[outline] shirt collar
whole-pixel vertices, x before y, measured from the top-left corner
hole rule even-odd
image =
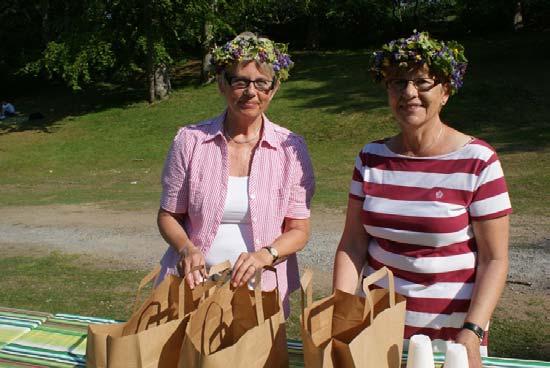
[[[215,139],[218,136],[223,136],[223,121],[224,121],[227,110],[226,109],[223,113],[213,119],[208,130],[208,135],[205,140],[208,141]]]
[[[280,145],[276,137],[274,124],[269,120],[265,114],[263,114],[263,124],[264,122],[262,141],[266,142],[269,145],[273,148],[277,149]]]
[[[260,143],[264,142],[273,148],[277,148],[280,146],[278,141],[276,137],[274,125],[267,117],[264,113],[263,115],[263,132]],[[212,123],[209,130],[207,140],[212,140],[219,136],[223,137],[224,133],[224,128],[223,124],[225,117],[227,113],[227,108],[223,113],[213,119]]]

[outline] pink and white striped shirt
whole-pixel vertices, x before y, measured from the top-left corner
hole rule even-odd
[[[424,334],[430,336],[436,350],[444,351],[448,340],[452,340],[460,330],[469,307],[476,275],[477,246],[472,229],[472,221],[497,218],[511,213],[510,202],[500,163],[493,148],[481,140],[474,139],[459,150],[445,155],[430,157],[412,157],[396,154],[387,147],[384,140],[367,144],[357,157],[349,197],[363,201],[362,223],[370,237],[365,274],[369,274],[385,265],[394,272],[396,292],[407,297],[407,311],[405,325],[405,343],[413,334]],[[487,338],[482,343],[482,354],[486,355]],[[383,288],[387,281],[376,284]]]
[[[183,226],[193,244],[199,248],[203,254],[207,254],[221,223],[227,192],[229,173],[227,142],[223,133],[223,124],[225,113],[213,119],[180,128],[169,151],[162,176],[163,191],[160,205],[164,210],[174,213],[186,214]],[[250,213],[254,243],[253,248],[257,250],[270,245],[282,232],[285,218],[305,219],[310,217],[310,204],[314,189],[314,177],[310,158],[303,138],[292,132],[271,122],[263,115],[263,132],[252,159],[250,172],[248,193]],[[299,275],[296,256],[292,255],[285,261],[276,266],[280,292],[285,308],[288,314],[288,293],[299,287]],[[161,261],[163,268],[163,278],[166,273],[177,273],[176,266],[180,258],[173,248],[169,247]],[[266,272],[263,279],[264,289],[272,289],[276,286],[274,274]]]

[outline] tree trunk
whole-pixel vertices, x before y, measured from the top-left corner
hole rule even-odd
[[[306,48],[314,50],[319,48],[320,39],[319,28],[319,22],[317,16],[313,15],[309,15],[308,26],[306,40]]]
[[[148,102],[152,104],[155,100],[155,76],[154,63],[155,59],[153,27],[153,0],[144,0],[144,22],[145,26],[146,48],[146,72],[148,91]]]
[[[213,30],[213,25],[207,14],[205,15],[203,23],[202,33],[201,52],[202,56],[201,73],[201,82],[205,84],[210,83],[213,79],[210,72],[210,62],[211,58],[210,49],[212,45],[212,41],[214,37]],[[214,15],[217,10],[216,1],[212,1],[211,6],[211,10]]]
[[[171,91],[171,84],[168,67],[164,64],[156,66],[154,76],[154,95],[156,99],[164,99],[168,98]]]
[[[41,15],[41,24],[42,30],[41,34],[42,36],[42,40],[44,47],[50,42],[51,38],[50,33],[49,10],[49,0],[41,0],[38,7]]]
[[[392,13],[396,30],[398,34],[402,33],[403,24],[402,13],[401,4],[399,0],[393,0],[392,3]]]
[[[417,0],[415,0],[414,12],[414,16],[415,28],[418,29],[420,28],[418,12],[419,1]]]

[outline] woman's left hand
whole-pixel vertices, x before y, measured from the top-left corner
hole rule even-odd
[[[234,265],[233,270],[232,279],[231,281],[234,287],[243,285],[249,281],[255,274],[257,270],[261,269],[265,266],[272,264],[273,258],[269,252],[264,249],[261,249],[255,252],[245,253],[241,253]]]
[[[469,330],[463,329],[457,334],[455,342],[463,345],[466,347],[468,358],[469,368],[482,368],[482,362],[480,352],[480,340],[478,336]]]

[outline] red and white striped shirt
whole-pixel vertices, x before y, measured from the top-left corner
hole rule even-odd
[[[178,131],[167,157],[162,177],[162,190],[161,207],[166,211],[186,214],[183,226],[193,244],[199,248],[203,254],[207,254],[221,223],[228,188],[229,166],[227,143],[223,133],[223,124],[225,112],[216,118],[182,128]],[[252,159],[248,186],[249,205],[253,239],[253,248],[257,250],[270,245],[277,237],[281,235],[285,218],[305,219],[310,217],[310,203],[314,190],[314,177],[310,158],[303,138],[292,132],[271,122],[263,115],[263,132]],[[292,255],[285,261],[276,266],[280,293],[286,310],[288,313],[288,293],[299,287],[299,276],[296,256]],[[163,267],[162,278],[167,273],[177,273],[176,266],[180,258],[174,248],[170,246],[160,262]],[[276,286],[274,274],[267,272],[263,280],[264,289],[272,289]]]
[[[475,280],[477,248],[471,224],[473,220],[493,219],[511,213],[511,206],[501,166],[494,149],[482,140],[474,139],[459,150],[448,154],[432,157],[411,157],[397,154],[388,149],[383,140],[367,144],[357,157],[350,190],[350,197],[363,201],[362,223],[370,237],[365,274],[369,274],[383,266],[390,268],[395,274],[395,291],[407,297],[407,311],[405,325],[405,343],[413,334],[426,334],[433,340],[435,349],[445,351],[445,341],[452,340],[460,330],[468,310]],[[486,356],[487,338],[481,343]],[[388,287],[385,279],[376,286]]]

